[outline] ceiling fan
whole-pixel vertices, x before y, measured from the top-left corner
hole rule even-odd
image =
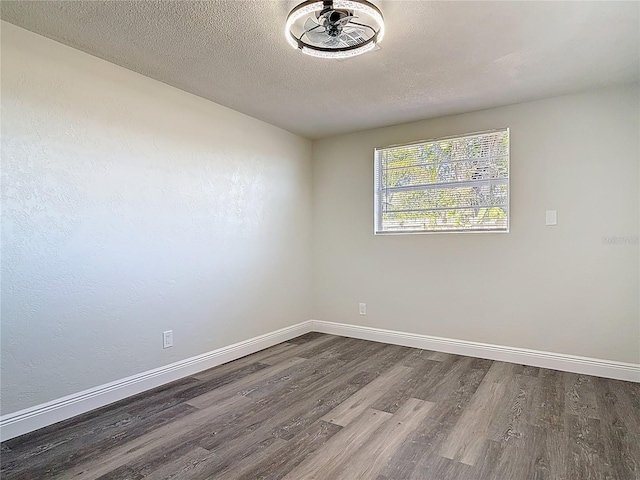
[[[304,53],[313,56],[325,58],[345,58],[361,54],[373,50],[381,40],[384,34],[384,21],[380,10],[373,4],[365,0],[308,0],[295,7],[289,14],[286,24],[285,33],[290,44]]]

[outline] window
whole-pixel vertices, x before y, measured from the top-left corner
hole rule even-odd
[[[509,227],[509,129],[499,130],[376,149],[375,154],[375,233],[459,232],[478,231],[507,232]]]

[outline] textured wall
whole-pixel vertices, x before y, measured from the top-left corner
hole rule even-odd
[[[639,268],[639,181],[640,147],[639,94],[636,86],[563,97],[369,131],[314,142],[314,234],[313,263],[314,318],[475,341],[631,362],[640,362]],[[446,234],[373,236],[373,149],[379,146],[498,128],[511,127],[511,232],[507,234]],[[559,224],[553,227],[544,226],[547,209],[558,209]],[[367,316],[358,316],[358,302],[367,302]],[[618,237],[619,242],[603,243],[603,237]]]
[[[311,142],[246,116],[2,22],[2,410],[5,414],[309,319]],[[175,347],[163,351],[160,332],[173,328]]]

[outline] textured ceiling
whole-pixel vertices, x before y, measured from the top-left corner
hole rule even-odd
[[[2,19],[171,85],[310,138],[318,138],[334,134],[498,106],[579,91],[595,87],[640,81],[640,2],[484,2],[376,1],[386,18],[386,34],[380,50],[342,61],[311,58],[293,50],[284,39],[283,26],[288,12],[298,1],[185,1],[1,1]]]

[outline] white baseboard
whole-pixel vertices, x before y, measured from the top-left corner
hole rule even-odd
[[[311,321],[306,321],[301,323],[262,335],[158,368],[102,385],[0,417],[0,439],[4,441],[81,414],[176,380],[245,356],[296,337],[311,331]]]
[[[467,341],[316,320],[310,320],[209,352],[48,402],[0,417],[0,439],[4,441],[107,405],[156,387],[245,356],[312,331],[442,352],[521,364],[629,381],[640,382],[640,365],[606,360]]]
[[[636,382],[640,382],[640,364],[635,364],[556,353],[496,345],[388,330],[316,320],[312,320],[311,330],[324,333],[380,342],[454,354],[469,356],[514,363],[602,377]]]

